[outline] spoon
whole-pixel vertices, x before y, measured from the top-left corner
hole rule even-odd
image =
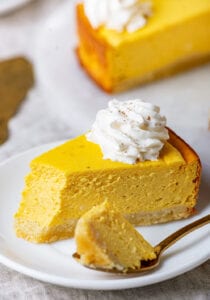
[[[119,274],[126,274],[139,273],[152,270],[158,267],[162,253],[171,246],[183,237],[189,233],[209,223],[210,223],[210,215],[206,215],[206,216],[191,223],[178,230],[166,238],[157,245],[154,248],[155,252],[157,256],[155,259],[146,261],[142,259],[140,267],[135,268],[128,268],[120,270],[116,268],[109,269],[93,265],[84,265],[85,267],[98,271],[109,272]],[[80,255],[77,253],[73,253],[73,258],[80,262]]]

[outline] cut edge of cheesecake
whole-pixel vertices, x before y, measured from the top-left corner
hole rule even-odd
[[[94,72],[84,60],[81,53],[79,45],[76,49],[76,55],[81,66],[84,70],[92,79],[98,86],[108,93],[114,93],[121,92],[125,90],[130,89],[136,86],[146,84],[152,81],[172,76],[183,71],[188,70],[194,67],[199,66],[210,61],[210,53],[200,54],[197,53],[188,57],[179,59],[174,63],[170,64],[165,67],[157,69],[156,71],[148,72],[143,76],[130,79],[126,78],[120,82],[116,85],[114,85],[110,78],[105,78],[103,74],[105,73],[108,66],[106,60],[106,51],[110,46],[108,42],[102,37],[99,38],[97,34],[98,30],[95,30],[91,25],[89,21],[84,12],[84,8],[82,3],[76,4],[76,16],[78,31],[84,38],[86,44],[84,46],[87,52],[92,53],[93,49],[97,49],[98,56],[97,59],[99,59],[101,68],[103,66],[104,70],[100,76]]]
[[[112,269],[116,269],[124,272],[128,269],[133,269],[141,267],[141,261],[153,260],[157,257],[154,249],[133,226],[133,225],[126,220],[107,200],[101,204],[96,206],[95,206],[81,217],[77,223],[74,236],[76,243],[78,261],[82,264],[93,268]]]
[[[15,227],[16,235],[29,241],[37,243],[49,243],[57,240],[66,239],[73,236],[75,227],[78,219],[74,219],[66,220],[65,224],[61,225],[46,226],[40,226],[35,222],[15,216]],[[184,205],[177,205],[171,207],[158,210],[143,212],[142,211],[137,213],[126,215],[125,216],[132,224],[137,225],[148,225],[176,220],[189,217],[191,215],[195,212],[195,207],[187,207]],[[201,165],[200,160],[198,156],[194,150],[182,139],[175,134],[170,128],[169,130],[170,139],[169,141],[182,155],[187,165],[192,164],[196,164],[196,177],[194,182],[194,186],[195,204],[197,199],[200,181]]]

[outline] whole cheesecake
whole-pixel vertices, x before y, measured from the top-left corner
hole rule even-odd
[[[78,261],[82,264],[93,268],[110,269],[114,269],[125,272],[129,269],[139,268],[141,265],[141,261],[145,261],[152,260],[156,258],[155,250],[131,224],[107,201],[94,207],[80,218],[76,226],[75,233],[75,239],[77,247],[77,252],[76,256]]]
[[[97,28],[92,25],[85,12],[84,1],[76,5],[77,19],[78,43],[77,52],[80,63],[98,85],[108,92],[114,92],[127,89],[133,86],[147,82],[160,77],[166,76],[187,68],[210,60],[210,0],[185,0],[181,1],[177,0],[152,0],[153,11],[145,26],[133,32],[129,32],[125,30],[121,32],[108,28],[103,24]]]
[[[106,200],[113,204],[133,225],[145,225],[171,221],[188,217],[194,213],[199,186],[201,167],[198,155],[179,137],[169,129],[170,138],[165,144],[160,153],[159,159],[154,161],[147,161],[130,164],[104,159],[99,145],[88,141],[84,135],[80,136],[53,149],[32,160],[31,165],[31,171],[25,181],[25,186],[19,208],[15,216],[15,228],[17,236],[33,242],[46,243],[68,238],[73,236],[76,223],[81,216],[95,205],[100,204]]]

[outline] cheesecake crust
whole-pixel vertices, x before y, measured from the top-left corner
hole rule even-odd
[[[73,220],[71,219],[63,225],[59,225],[50,227],[44,227],[40,226],[36,223],[29,220],[24,220],[16,219],[15,222],[16,233],[17,237],[22,238],[30,242],[37,243],[51,243],[60,240],[66,239],[74,236],[74,231],[78,220]],[[182,206],[178,206],[167,209],[163,209],[158,211],[146,212],[141,212],[133,214],[125,215],[124,216],[129,222],[136,226],[141,225],[139,226],[150,225],[168,222],[173,220],[177,220],[189,217],[190,216],[195,213],[195,209]]]

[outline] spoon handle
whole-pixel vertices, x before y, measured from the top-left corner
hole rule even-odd
[[[155,248],[156,253],[159,254],[164,251],[179,240],[180,239],[189,233],[209,223],[210,223],[210,214],[209,214],[204,217],[194,222],[189,224],[182,228],[178,230],[166,238],[158,244]]]

